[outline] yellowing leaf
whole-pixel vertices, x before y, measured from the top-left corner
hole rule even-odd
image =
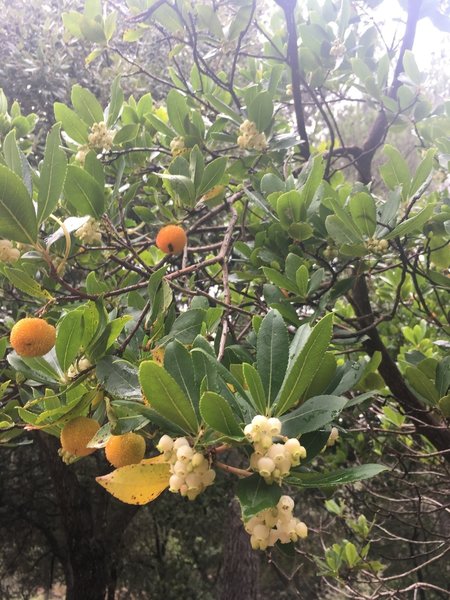
[[[169,485],[170,471],[170,467],[164,460],[163,454],[150,459],[145,459],[140,463],[119,468],[105,476],[97,477],[96,481],[106,489],[111,495],[125,503],[137,505],[142,505],[150,502],[156,499]]]

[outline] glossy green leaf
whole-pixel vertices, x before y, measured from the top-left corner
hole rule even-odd
[[[432,406],[436,406],[439,400],[439,394],[436,388],[431,381],[418,367],[410,366],[405,371],[405,375],[407,382],[415,393],[419,394],[421,400],[427,405]]]
[[[368,238],[372,237],[375,231],[377,223],[376,208],[373,198],[368,194],[364,192],[360,192],[351,197],[349,201],[349,211],[356,226],[363,235]]]
[[[366,464],[361,466],[345,469],[339,469],[329,473],[298,473],[294,476],[288,478],[286,481],[289,485],[300,488],[316,488],[336,486],[355,482],[374,477],[384,471],[389,470],[387,466],[374,464]]]
[[[60,147],[60,124],[55,124],[48,135],[45,150],[44,159],[42,164],[39,182],[38,205],[38,213],[37,213],[39,224],[43,221],[55,210],[62,192],[66,175],[67,165],[67,159],[65,153]]]
[[[12,129],[5,137],[3,143],[3,153],[5,161],[7,166],[21,178],[23,173],[22,164],[21,153],[16,140],[16,130]]]
[[[233,438],[243,439],[244,436],[243,431],[235,417],[231,408],[227,401],[220,395],[211,391],[207,391],[201,396],[200,403],[200,413],[205,423],[214,430],[228,437]]]
[[[410,187],[409,193],[411,197],[420,191],[428,182],[432,174],[434,158],[436,154],[436,150],[433,148],[427,150],[424,158],[419,165],[417,169],[414,177]]]
[[[68,313],[62,318],[58,324],[55,348],[57,357],[62,370],[66,371],[72,363],[79,352],[83,337],[83,313],[79,310],[73,310]]]
[[[193,405],[180,387],[167,371],[162,367],[151,361],[145,361],[140,365],[139,372],[139,380],[145,396],[148,400],[152,409],[156,410],[161,416],[176,424],[187,433],[197,433],[198,423]]]
[[[333,318],[332,314],[328,314],[317,323],[297,358],[292,364],[284,380],[280,391],[276,400],[276,414],[280,415],[284,413],[292,407],[300,402],[304,393],[307,389],[320,365],[328,348],[332,335],[332,322]]]
[[[103,213],[105,209],[105,199],[103,190],[95,179],[83,169],[76,166],[70,165],[67,170],[67,175],[64,187],[64,192],[68,202],[70,203],[79,215],[90,215],[98,219]]]
[[[30,196],[23,182],[13,171],[0,164],[0,237],[11,240],[27,244],[34,244],[37,239],[37,222],[35,210]]]
[[[172,89],[168,94],[166,100],[168,117],[170,124],[181,137],[187,134],[185,126],[189,112],[185,96],[176,90]]]
[[[406,200],[409,193],[411,178],[409,168],[406,161],[398,150],[387,143],[382,151],[388,156],[388,162],[380,167],[380,173],[384,181],[388,187],[393,190],[399,186],[402,188],[402,198]]]
[[[4,273],[8,279],[17,289],[34,298],[40,298],[47,301],[53,298],[47,290],[44,290],[38,282],[24,271],[18,268],[4,267]]]
[[[389,240],[397,237],[401,237],[422,228],[428,221],[434,212],[435,206],[434,204],[429,204],[418,213],[412,217],[404,221],[395,227],[389,234],[385,236],[385,239]]]
[[[115,123],[119,116],[121,111],[124,99],[124,95],[120,85],[120,76],[117,76],[114,80],[111,87],[111,99],[107,111],[108,115],[107,120],[107,126],[110,127]]]
[[[201,309],[190,309],[177,317],[173,324],[169,334],[162,339],[160,343],[166,343],[172,340],[177,340],[183,344],[191,344],[199,333],[200,333],[203,321],[205,317],[205,311]]]
[[[199,189],[197,191],[197,197],[202,195],[220,182],[225,172],[227,161],[227,157],[219,157],[208,164],[205,169],[203,175]]]
[[[72,104],[76,112],[85,123],[91,126],[95,123],[101,123],[104,119],[103,110],[95,95],[87,89],[76,83],[72,88],[71,97]]]
[[[260,92],[253,100],[248,107],[247,111],[249,120],[255,123],[259,132],[264,132],[269,126],[271,122],[273,113],[273,103],[271,95],[267,92]]]
[[[267,398],[271,405],[275,399],[283,382],[288,362],[288,357],[289,347],[287,330],[284,322],[279,312],[275,310],[271,310],[263,320],[258,332],[257,345],[257,369],[261,378]]]
[[[104,356],[96,365],[96,375],[99,382],[107,393],[111,394],[115,398],[137,402],[142,402],[142,394],[138,378],[138,369],[132,364],[116,356]]]
[[[175,380],[189,399],[194,408],[198,409],[199,397],[199,393],[198,388],[195,383],[195,373],[192,358],[190,353],[184,345],[177,340],[169,343],[165,349],[164,358],[164,367],[167,371]]]
[[[271,485],[266,484],[263,478],[259,474],[255,474],[248,477],[244,478],[239,481],[237,486],[236,493],[238,499],[241,506],[243,521],[249,520],[250,518],[263,510],[276,506],[281,497],[282,493],[281,487],[275,484]]]
[[[92,345],[87,350],[87,354],[94,360],[95,360],[103,356],[116,341],[126,324],[132,317],[126,314],[125,316],[115,319],[108,323],[98,339],[94,341]]]
[[[247,363],[243,363],[242,368],[243,375],[255,407],[260,414],[265,414],[267,407],[267,401],[262,381],[258,371],[251,365]]]
[[[281,417],[282,427],[282,433],[288,437],[297,437],[302,434],[318,430],[333,421],[337,417],[347,404],[347,399],[342,397],[330,395],[323,395],[311,398],[303,403],[300,407],[289,413]]]
[[[86,144],[88,140],[89,129],[86,123],[71,109],[62,103],[56,102],[54,105],[55,120],[61,122],[63,129],[71,139],[80,144]]]

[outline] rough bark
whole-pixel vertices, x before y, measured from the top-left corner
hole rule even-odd
[[[244,530],[240,516],[240,509],[237,500],[235,499],[230,502],[229,509],[229,519],[223,555],[223,563],[221,577],[221,591],[220,600],[259,600],[259,558],[258,553],[252,550],[248,535]]]

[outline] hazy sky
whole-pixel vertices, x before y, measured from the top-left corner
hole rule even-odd
[[[428,18],[420,19],[418,24],[414,48],[413,48],[419,68],[428,71],[433,56],[440,58],[443,54],[450,58],[450,33],[442,32],[435,27]],[[386,33],[386,40],[389,44],[396,30],[402,35],[405,26],[399,22],[399,18],[403,23],[406,15],[400,7],[398,3],[391,0],[385,0],[374,12],[376,17],[384,20],[386,24],[382,29],[390,33]]]

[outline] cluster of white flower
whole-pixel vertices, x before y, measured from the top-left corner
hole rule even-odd
[[[92,366],[92,365],[88,358],[82,357],[74,363],[70,365],[67,371],[67,378],[72,379],[76,378],[79,374]]]
[[[20,253],[19,249],[15,248],[10,240],[0,240],[0,262],[13,263],[17,261],[20,257]]]
[[[237,139],[238,146],[243,149],[253,149],[259,151],[264,151],[267,147],[267,142],[265,134],[258,132],[256,125],[253,121],[246,120],[240,125],[240,129],[241,135]]]
[[[290,83],[286,85],[285,92],[287,96],[292,96],[293,94],[293,88],[291,83]]]
[[[386,240],[378,240],[374,238],[370,238],[366,241],[365,245],[367,249],[371,252],[375,253],[380,254],[387,251],[389,247],[389,242]]]
[[[171,140],[170,145],[171,152],[173,157],[176,157],[185,154],[189,149],[186,147],[184,138],[182,137],[176,137]]]
[[[101,121],[101,122],[93,124],[91,128],[91,132],[88,137],[89,147],[95,149],[109,150],[112,148],[115,132],[107,128],[106,122]]]
[[[245,529],[250,535],[250,542],[253,549],[265,550],[268,546],[274,546],[278,541],[283,544],[291,542],[295,542],[306,537],[308,533],[308,529],[305,523],[293,516],[294,502],[290,496],[284,495],[280,499],[276,507],[264,510],[251,518],[245,524]]]
[[[75,232],[75,236],[79,239],[84,243],[90,245],[98,243],[101,243],[101,232],[99,223],[92,218],[91,218],[85,223]]]
[[[262,415],[258,415],[253,418],[252,423],[245,427],[244,432],[248,440],[252,442],[255,450],[250,459],[250,466],[253,470],[258,472],[265,480],[269,484],[274,482],[281,483],[282,479],[288,475],[292,467],[300,465],[300,460],[306,457],[306,450],[300,443],[298,439],[294,438],[289,439],[281,436],[281,423],[279,419],[275,418],[269,418]],[[281,441],[275,443],[273,438]]]
[[[173,439],[167,435],[163,435],[157,445],[157,449],[164,454],[164,458],[170,465],[171,476],[169,482],[169,490],[174,493],[178,493],[189,498],[189,500],[194,500],[204,489],[212,484],[215,478],[215,471],[211,469],[208,461],[203,454],[194,450],[189,444],[188,440],[185,437]]]

